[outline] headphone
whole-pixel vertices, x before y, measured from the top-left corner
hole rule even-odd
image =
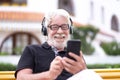
[[[41,31],[44,36],[47,36],[48,35],[47,31],[47,27],[45,25],[45,17],[44,17],[41,24],[42,26],[42,27]],[[71,25],[69,25],[69,26],[70,31],[69,29],[71,35],[73,32],[72,28],[73,24],[73,22],[71,18],[69,18]]]

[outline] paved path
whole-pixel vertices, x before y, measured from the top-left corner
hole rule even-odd
[[[113,56],[115,57],[111,56],[98,56],[96,55],[92,56],[88,56],[84,55],[85,60],[87,64],[90,64],[103,63],[101,64],[106,63],[116,64],[116,63],[120,64],[120,56]],[[11,63],[16,65],[18,62],[20,58],[20,56],[0,56],[0,62]]]

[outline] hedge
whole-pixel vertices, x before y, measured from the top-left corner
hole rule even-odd
[[[120,55],[120,43],[116,42],[117,41],[114,41],[110,42],[103,42],[102,41],[101,46],[106,53],[107,55],[111,55],[115,56]]]
[[[0,71],[12,71],[16,70],[16,65],[15,65],[8,63],[0,63]]]
[[[109,68],[120,68],[120,64],[87,64],[87,68],[90,69],[96,69]],[[16,65],[15,65],[8,63],[0,63],[0,71],[15,71],[16,69]]]

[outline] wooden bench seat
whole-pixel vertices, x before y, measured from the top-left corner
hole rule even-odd
[[[93,70],[100,75],[103,79],[104,80],[120,80],[120,69],[91,69]],[[15,71],[0,71],[0,80],[15,80],[15,79],[14,75]]]

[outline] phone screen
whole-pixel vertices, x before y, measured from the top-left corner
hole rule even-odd
[[[70,52],[71,52],[75,54],[80,56],[81,41],[79,40],[69,40],[67,43],[67,51],[66,56],[69,58],[74,59],[72,57],[67,54]]]

